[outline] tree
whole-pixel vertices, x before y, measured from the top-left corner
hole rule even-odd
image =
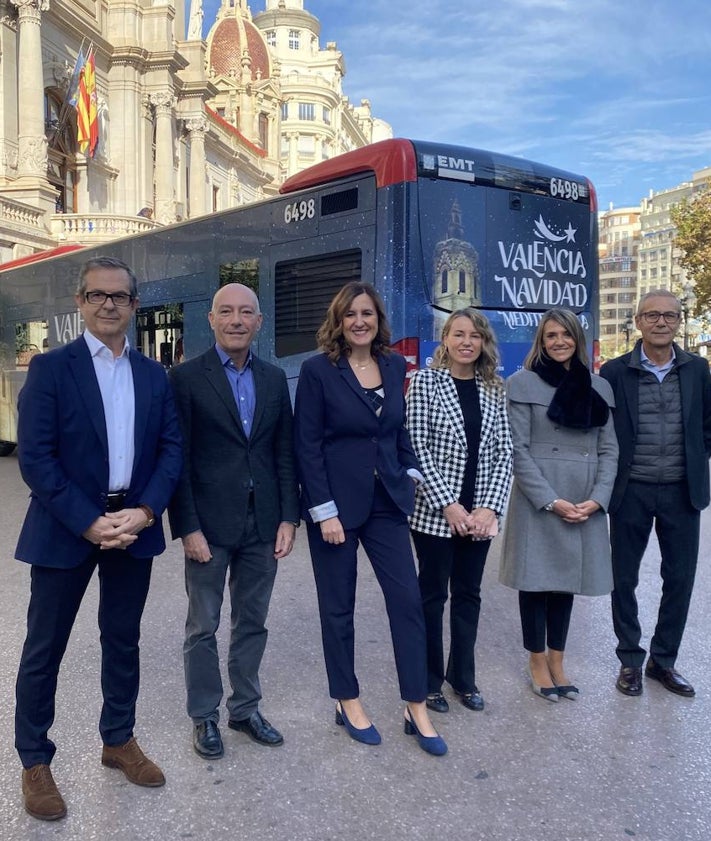
[[[677,229],[674,244],[682,250],[683,254],[678,262],[686,270],[689,280],[693,283],[696,297],[695,313],[704,313],[711,310],[711,181],[703,190],[691,198],[687,198],[671,209],[671,219]]]

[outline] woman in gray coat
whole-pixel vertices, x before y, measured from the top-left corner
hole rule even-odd
[[[514,481],[503,541],[500,581],[518,591],[524,646],[529,652],[529,673],[533,692],[550,701],[578,697],[578,689],[568,679],[562,665],[574,594],[603,595],[612,591],[612,576],[606,511],[617,470],[618,449],[610,409],[614,405],[613,392],[605,380],[589,373],[584,334],[577,318],[570,310],[550,309],[542,318],[523,369],[507,379],[507,396],[514,451]]]

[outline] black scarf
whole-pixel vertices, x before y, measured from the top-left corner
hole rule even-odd
[[[563,364],[555,361],[544,354],[540,361],[534,363],[531,369],[548,384],[557,388],[547,411],[548,418],[555,423],[568,428],[581,429],[604,426],[609,416],[609,405],[592,386],[591,374],[576,355],[572,357],[569,370]]]

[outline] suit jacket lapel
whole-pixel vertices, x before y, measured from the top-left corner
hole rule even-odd
[[[255,407],[251,430],[251,435],[253,435],[257,429],[263,415],[268,385],[264,367],[262,365],[260,360],[253,354],[252,357],[252,372],[254,381],[255,393]]]
[[[682,415],[685,426],[689,426],[692,407],[694,403],[695,387],[697,381],[691,366],[687,364],[681,364],[678,368],[681,401]]]
[[[440,396],[440,402],[444,413],[447,418],[454,433],[462,447],[467,451],[467,444],[464,423],[464,419],[456,386],[451,375],[448,371],[444,371],[437,377],[437,385]]]
[[[624,369],[622,381],[622,386],[625,397],[626,409],[628,413],[632,431],[634,437],[636,437],[638,425],[639,382],[639,375],[637,369],[632,368],[628,365]]]
[[[225,406],[232,418],[241,435],[245,437],[244,432],[235,401],[233,393],[219,357],[213,348],[204,355],[205,374],[206,378],[210,383]]]
[[[364,394],[362,387],[350,366],[345,356],[340,356],[337,362],[337,366],[342,379],[364,405],[369,409],[370,413],[375,416],[370,402]],[[383,376],[383,368],[381,367],[381,376]],[[387,388],[386,390],[386,401],[387,399]]]
[[[145,358],[135,350],[129,350],[129,357],[131,365],[133,381],[135,414],[134,419],[134,459],[132,476],[136,476],[136,468],[140,461],[142,454],[142,450],[151,402],[151,390],[150,377]]]
[[[108,444],[103,403],[90,351],[83,336],[70,344],[70,369],[75,380],[80,395],[85,405],[87,415],[91,422],[101,443],[105,455],[108,460]]]

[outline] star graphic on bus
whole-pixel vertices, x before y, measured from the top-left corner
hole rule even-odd
[[[567,242],[575,242],[575,236],[577,229],[573,228],[570,221],[566,229],[558,229],[563,231],[556,235],[543,218],[541,214],[534,224],[536,231],[536,236],[547,239],[552,242],[561,242],[564,240]]]
[[[546,223],[540,214],[538,219],[535,223],[536,235],[552,242],[560,242],[566,238],[565,234],[556,235]]]

